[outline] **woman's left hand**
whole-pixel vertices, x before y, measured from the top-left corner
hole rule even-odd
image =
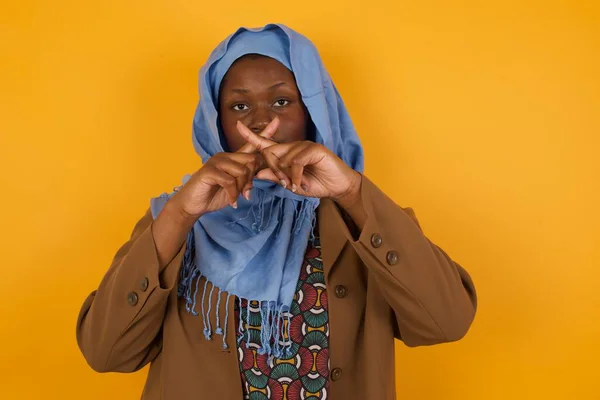
[[[361,180],[361,175],[346,164],[338,157],[323,145],[309,141],[300,141],[280,144],[271,140],[258,135],[238,121],[238,130],[244,139],[258,150],[269,167],[258,172],[255,178],[276,182],[295,193],[303,196],[321,198],[330,198],[344,206],[352,204],[359,195]]]

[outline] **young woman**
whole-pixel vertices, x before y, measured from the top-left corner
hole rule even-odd
[[[476,311],[475,289],[467,272],[424,236],[411,209],[399,207],[363,174],[363,150],[344,105],[312,42],[284,25],[268,25],[259,29],[241,29],[224,40],[213,52],[200,74],[200,101],[194,118],[193,143],[204,165],[172,192],[152,199],[148,212],[136,225],[130,238],[118,251],[99,287],[85,300],[78,319],[77,338],[84,357],[95,371],[133,372],[151,364],[142,399],[394,399],[394,337],[412,347],[460,340],[469,329]]]

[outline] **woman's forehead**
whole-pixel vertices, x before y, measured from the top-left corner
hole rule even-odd
[[[259,55],[246,55],[236,60],[225,74],[221,87],[223,87],[228,84],[250,83],[254,81],[267,82],[278,81],[295,84],[294,74],[280,62],[272,58]]]

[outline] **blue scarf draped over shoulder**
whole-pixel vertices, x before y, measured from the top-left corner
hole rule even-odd
[[[230,298],[251,301],[258,305],[262,317],[260,343],[256,343],[259,353],[277,357],[285,356],[291,344],[284,319],[291,317],[289,313],[306,250],[314,227],[319,199],[300,196],[272,182],[254,179],[250,202],[240,196],[237,209],[229,207],[204,215],[197,220],[189,234],[180,275],[178,295],[185,300],[187,312],[203,317],[204,335],[208,341],[215,334],[223,336],[223,347],[227,349],[226,336],[228,315],[221,321],[218,305],[225,299],[228,313]],[[363,172],[363,149],[344,104],[323,64],[316,48],[310,40],[284,25],[270,24],[258,29],[240,28],[220,43],[212,52],[199,74],[200,100],[194,116],[192,137],[194,147],[204,163],[212,156],[225,150],[226,144],[218,119],[218,98],[221,81],[232,64],[239,58],[247,54],[260,54],[277,60],[294,74],[302,99],[316,128],[315,141],[324,145],[357,172]],[[174,191],[151,199],[152,216],[156,218]],[[211,310],[212,298],[218,296],[216,310]],[[216,313],[216,327],[211,326],[211,312]],[[184,186],[190,175],[183,178]]]

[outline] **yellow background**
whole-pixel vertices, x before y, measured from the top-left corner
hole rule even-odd
[[[401,205],[414,207],[427,234],[471,272],[481,298],[477,318],[467,337],[459,343],[412,349],[398,345],[397,382],[399,399],[600,399],[600,161],[600,7],[596,1],[431,1],[367,2],[304,0],[297,2],[267,1],[61,1],[1,0],[0,5],[0,172],[1,181],[0,390],[1,399],[133,399],[139,397],[146,372],[131,375],[97,374],[87,367],[75,344],[75,318],[85,296],[96,287],[117,249],[148,205],[148,199],[179,184],[181,176],[200,166],[191,144],[191,120],[197,100],[197,73],[213,46],[240,25],[257,26],[271,21],[286,23],[314,40],[349,109],[366,148],[367,175]]]

